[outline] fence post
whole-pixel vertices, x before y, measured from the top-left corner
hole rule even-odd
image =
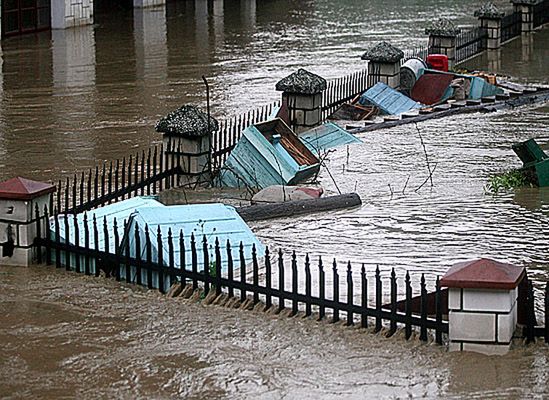
[[[278,286],[279,292],[279,309],[278,307],[279,312],[283,310],[285,306],[284,301],[284,292],[285,282],[284,269],[283,254],[281,249],[279,249],[278,256],[278,262],[279,282]]]
[[[312,296],[312,290],[310,264],[309,254],[306,254],[305,263],[305,292],[307,300],[305,310],[305,316],[307,317],[311,316],[312,312],[312,309],[310,300]]]
[[[175,268],[174,247],[172,233],[171,226],[168,230],[168,252],[169,258],[168,262],[169,274],[169,284],[170,288],[173,286],[176,280],[175,273]]]
[[[134,234],[135,240],[135,247],[136,269],[136,277],[135,281],[137,285],[142,285],[142,255],[141,242],[140,231],[137,223],[136,222]]]
[[[95,253],[94,274],[97,278],[100,274],[99,263],[99,258],[97,255],[99,252],[99,237],[97,223],[96,214],[93,214],[93,220],[92,222],[93,228],[94,245]]]
[[[118,283],[121,279],[121,258],[120,243],[120,239],[118,231],[118,225],[117,220],[115,217],[113,221],[114,241],[114,254],[115,256],[111,258],[111,262],[115,263],[115,279]]]
[[[78,222],[77,214],[73,215],[74,238],[74,244],[76,248],[75,259],[75,271],[78,273],[82,272],[81,269],[81,254],[78,250],[80,249],[80,238]]]
[[[298,311],[298,302],[296,297],[295,297],[298,293],[298,278],[297,259],[295,251],[293,251],[292,255],[292,259],[291,263],[292,267],[292,292],[293,296],[292,301],[292,316],[296,315]]]
[[[205,296],[207,296],[209,292],[210,288],[210,264],[209,259],[208,244],[207,240],[206,235],[203,235],[203,240],[202,238],[203,246],[203,256],[204,278],[204,292]]]
[[[215,245],[215,290],[216,296],[217,296],[221,295],[222,291],[221,282],[222,275],[221,262],[222,264],[220,248],[219,240],[216,236]],[[257,265],[257,261],[255,258],[255,262]]]
[[[38,264],[42,264],[42,251],[41,236],[42,232],[41,225],[41,218],[40,213],[39,206],[37,203],[35,206],[35,217],[36,237],[35,242],[36,246],[37,260]]]
[[[164,280],[164,266],[163,247],[162,234],[161,230],[160,225],[158,225],[157,232],[157,254],[158,276],[158,289],[160,293],[165,293]]]
[[[322,259],[319,255],[319,262],[318,266],[319,272],[319,297],[321,304],[319,307],[319,321],[323,319],[325,316],[325,306],[323,303],[325,299],[325,274],[322,261]]]
[[[347,267],[347,307],[348,305],[347,314],[347,326],[350,326],[354,324],[353,319],[353,311],[352,313],[351,308],[353,305],[353,285],[352,270],[351,263],[349,260]]]
[[[382,308],[381,310],[382,304],[382,284],[380,274],[379,265],[377,265],[375,273],[376,297],[376,310],[375,333],[379,332],[382,328],[382,318],[381,314]]]
[[[441,328],[442,320],[442,311],[441,296],[440,281],[439,276],[437,276],[436,283],[435,306],[435,314],[436,322],[435,339],[437,344],[442,344],[442,332]]]
[[[411,319],[412,311],[412,290],[410,276],[408,271],[406,272],[405,283],[406,290],[405,301],[405,336],[407,340],[411,337],[412,331]]]
[[[535,3],[530,0],[512,0],[513,7],[514,9],[514,13],[520,14],[521,26],[521,33],[526,33],[530,32],[534,30],[534,9]]]
[[[338,305],[339,299],[339,277],[337,269],[337,263],[335,259],[333,261],[333,302],[334,300],[333,317],[332,322],[334,323],[339,321],[339,309]]]
[[[528,286],[528,302],[527,337],[527,343],[535,343],[535,325],[536,321],[535,314],[535,309],[534,294],[533,287],[532,283],[530,279],[526,278]]]
[[[193,290],[196,290],[198,287],[198,281],[197,277],[198,271],[198,262],[197,257],[196,242],[195,238],[194,233],[191,233],[191,260],[192,266],[191,264],[192,272],[192,280]]]
[[[427,321],[427,296],[426,283],[424,274],[422,274],[420,284],[420,317],[421,321],[420,332],[420,341],[427,341],[428,337],[427,336],[427,329],[426,325]]]
[[[246,282],[246,265],[244,251],[244,247],[243,242],[240,242],[239,248],[240,266],[240,280],[242,284],[242,286],[240,292],[240,299],[243,303],[246,299],[246,290],[244,285]]]
[[[367,313],[368,303],[368,299],[367,280],[365,266],[366,265],[362,264],[361,273],[361,306],[362,310],[361,319],[361,328],[368,328],[368,317]]]
[[[69,250],[70,240],[69,218],[69,214],[64,214],[64,224],[65,234],[64,243],[65,263],[65,267],[66,271],[70,271],[71,269],[71,263]]]
[[[61,253],[60,249],[61,245],[60,234],[59,214],[58,214],[57,210],[54,210],[55,228],[55,242],[56,268],[60,268],[61,266]]]
[[[230,298],[234,297],[234,275],[233,277],[234,270],[233,272],[234,266],[233,259],[231,247],[229,238],[228,240],[227,238],[226,250],[227,254],[228,282],[229,280],[228,291],[228,295]],[[270,300],[270,297],[267,298]]]
[[[89,228],[88,217],[86,212],[84,212],[83,220],[84,226],[84,247],[86,250],[84,263],[84,271],[85,275],[90,275],[90,257],[88,249],[89,249],[90,245],[90,239]]]
[[[519,284],[525,279],[526,273],[524,268],[487,259],[481,259],[454,264],[440,280],[440,285],[448,288],[449,330],[449,351],[472,351],[487,354],[504,354],[508,352],[517,322],[517,309],[521,308],[517,301]]]
[[[488,37],[487,40],[487,49],[492,50],[499,49],[501,45],[501,21],[505,14],[506,13],[500,11],[493,3],[489,2],[483,5],[480,9],[475,11],[474,16],[480,20],[480,26],[487,30]]]
[[[268,310],[272,305],[272,297],[270,292],[272,289],[272,284],[271,280],[272,276],[271,277],[272,272],[271,267],[270,254],[268,248],[266,248],[265,251],[265,285],[267,290],[266,299],[266,303],[265,310]]]
[[[396,274],[394,268],[392,268],[391,273],[390,283],[391,289],[390,295],[391,299],[391,312],[390,329],[387,336],[392,336],[396,332],[397,326],[396,316],[397,306],[397,281]]]
[[[460,32],[451,21],[445,18],[440,18],[425,29],[425,33],[429,35],[428,54],[442,54],[447,56],[449,69],[453,69],[456,61],[456,37]]]
[[[185,252],[186,250],[184,242],[184,234],[182,229],[180,229],[179,238],[179,242],[180,262],[180,266],[181,282],[183,289],[187,285],[186,272],[186,256]]]
[[[368,87],[373,87],[377,82],[382,82],[393,88],[398,89],[400,86],[400,63],[404,55],[403,51],[386,42],[381,42],[369,48],[368,48],[362,56],[362,60],[368,60]]]
[[[544,296],[544,323],[545,327],[544,334],[545,343],[549,343],[549,282],[547,282],[545,287]]]
[[[259,295],[258,291],[259,281],[259,268],[257,258],[257,253],[255,243],[252,246],[252,257],[253,279],[253,284],[254,288],[253,293],[253,301],[254,305],[258,303],[259,303]]]

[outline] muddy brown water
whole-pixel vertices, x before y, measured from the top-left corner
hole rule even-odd
[[[288,319],[164,298],[153,292],[43,267],[23,269],[0,266],[0,398],[401,398],[405,397],[452,398],[547,398],[548,348],[541,344],[527,347],[520,345],[505,357],[447,353],[443,347],[395,338],[389,339],[357,330],[296,318]],[[231,115],[278,98],[274,83],[300,66],[331,78],[362,68],[359,56],[366,45],[385,38],[405,49],[426,41],[422,28],[434,16],[447,16],[463,27],[476,24],[471,12],[482,2],[383,2],[274,0],[262,2],[179,1],[161,9],[97,14],[96,25],[80,29],[39,34],[3,41],[0,95],[0,179],[20,175],[41,180],[56,180],[160,141],[152,127],[157,119],[186,101],[204,105],[202,73],[210,78],[215,115]],[[437,165],[432,184],[415,191],[427,177],[425,156],[414,125],[359,135],[365,144],[339,149],[330,156],[319,180],[329,193],[357,191],[365,203],[360,209],[252,224],[256,234],[271,247],[352,261],[354,267],[364,263],[370,276],[377,264],[385,277],[393,266],[400,277],[409,269],[414,279],[426,272],[430,284],[454,262],[486,256],[528,267],[538,294],[548,277],[549,193],[546,189],[527,189],[495,196],[485,194],[484,187],[490,174],[521,165],[510,149],[511,143],[533,137],[549,151],[549,106],[539,106],[489,114],[460,116],[418,124],[431,163]],[[494,56],[480,56],[467,66],[498,71],[520,81],[548,84],[549,29],[512,42]]]

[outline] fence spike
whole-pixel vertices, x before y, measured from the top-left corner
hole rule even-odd
[[[334,304],[333,313],[333,317],[332,322],[334,323],[339,321],[339,309],[338,305],[339,301],[339,277],[337,269],[337,263],[335,258],[334,257],[333,264],[333,300]]]
[[[353,298],[354,292],[353,294],[354,289],[353,285],[352,270],[351,262],[349,261],[348,260],[347,269],[347,307],[348,305],[347,314],[347,326],[353,325],[354,324],[353,317],[353,311],[352,313],[351,308],[353,305]]]
[[[291,264],[292,268],[292,295],[293,293],[292,300],[292,311],[291,315],[293,316],[297,314],[298,310],[298,302],[296,296],[298,293],[298,276],[297,261],[297,257],[295,251],[293,251],[292,254]]]
[[[158,224],[157,231],[157,254],[158,276],[158,289],[160,293],[165,293],[164,276],[164,272],[163,247],[162,233],[161,229],[160,224]]]
[[[375,333],[379,332],[382,328],[382,318],[381,314],[382,310],[382,284],[380,274],[379,265],[377,264],[375,273],[376,295],[376,310]]]
[[[319,321],[323,319],[325,316],[325,307],[324,303],[325,299],[325,275],[323,265],[322,258],[320,255],[319,257],[318,269],[319,273],[319,298],[321,303],[319,307]]]
[[[412,290],[410,276],[408,271],[406,271],[405,282],[405,288],[406,292],[405,299],[405,336],[407,341],[411,337],[412,331],[411,325],[412,297]]]
[[[279,281],[278,286],[279,284],[279,312],[283,310],[285,307],[285,298],[284,293],[285,283],[283,254],[282,249],[279,249],[278,254],[278,265]]]
[[[186,259],[184,237],[184,233],[182,229],[180,229],[179,236],[179,243],[180,261],[180,265],[181,283],[183,288],[185,288],[187,284],[186,275]]]
[[[427,341],[427,330],[426,326],[427,318],[427,293],[426,288],[425,277],[422,273],[421,280],[421,299],[420,312],[421,316],[420,339],[422,341]]]
[[[234,275],[233,277],[234,271],[234,266],[232,252],[231,248],[230,241],[228,238],[226,243],[227,261],[227,275],[229,283],[228,288],[228,295],[230,298],[234,297]]]
[[[312,289],[311,276],[310,263],[309,254],[307,253],[305,257],[305,292],[307,300],[305,304],[305,316],[307,317],[311,316],[312,312],[312,307],[310,299],[312,298]]]
[[[259,285],[259,269],[258,264],[256,246],[254,242],[252,245],[252,257],[253,279],[253,283],[254,287],[253,300],[254,305],[258,303],[259,301],[259,294],[257,290],[257,289]]]
[[[361,328],[368,328],[367,310],[368,306],[367,289],[367,281],[365,265],[362,263],[361,272],[361,307],[363,311],[361,315]]]

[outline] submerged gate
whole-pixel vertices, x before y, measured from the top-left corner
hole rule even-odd
[[[51,0],[1,0],[2,14],[2,37],[12,36],[21,34],[41,31],[50,29],[51,25]]]

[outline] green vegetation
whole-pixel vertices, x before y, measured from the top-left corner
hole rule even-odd
[[[530,186],[529,182],[523,173],[519,170],[514,169],[507,172],[502,173],[490,176],[489,181],[486,187],[487,192],[494,194],[496,194],[502,191],[507,191],[526,186]]]

